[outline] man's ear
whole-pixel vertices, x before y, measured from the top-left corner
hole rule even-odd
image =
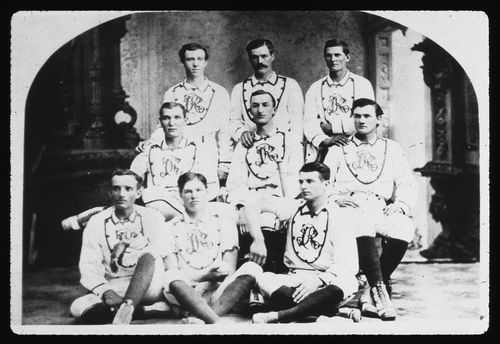
[[[142,195],[143,188],[144,187],[140,186],[137,191],[137,199],[139,199]]]
[[[347,54],[346,57],[346,62],[349,62],[351,58],[350,54]]]

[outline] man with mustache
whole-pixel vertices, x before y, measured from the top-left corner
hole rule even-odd
[[[305,98],[304,123],[304,133],[306,140],[305,158],[306,162],[317,160],[322,161],[329,146],[343,146],[348,142],[348,138],[354,134],[353,122],[350,116],[352,104],[355,99],[362,98],[374,99],[374,93],[371,83],[365,78],[355,74],[347,69],[347,64],[351,59],[349,47],[346,42],[336,39],[330,39],[325,42],[324,49],[324,58],[329,71],[328,75],[313,83],[307,92]]]
[[[252,116],[250,108],[250,98],[252,93],[258,89],[262,89],[272,94],[276,101],[276,109],[275,122],[277,129],[283,132],[289,132],[297,142],[302,142],[303,136],[302,124],[304,103],[303,102],[303,95],[299,85],[294,79],[277,74],[273,69],[273,64],[275,57],[274,47],[271,41],[267,39],[257,39],[248,43],[246,47],[246,51],[254,72],[252,76],[235,85],[231,94],[230,121],[229,129],[231,136],[235,142],[241,142],[245,148],[250,148],[253,143],[253,133],[255,130],[255,124],[252,120]]]
[[[182,104],[186,110],[187,121],[184,135],[189,139],[195,140],[206,147],[207,151],[211,152],[206,161],[217,171],[220,184],[224,187],[229,169],[233,147],[232,141],[229,135],[228,128],[230,99],[227,90],[219,84],[207,79],[205,72],[208,62],[209,55],[207,47],[197,43],[189,43],[183,45],[178,53],[180,61],[185,71],[186,79],[170,87],[165,93],[163,102],[173,102]],[[161,142],[164,134],[160,124],[152,134],[149,142]],[[143,150],[147,144],[141,143],[138,147],[139,151]]]

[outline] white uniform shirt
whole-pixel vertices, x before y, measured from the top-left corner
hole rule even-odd
[[[164,96],[164,102],[175,102],[183,105],[187,111],[187,124],[184,134],[186,138],[207,146],[207,151],[211,152],[210,157],[210,164],[225,172],[229,172],[229,166],[233,149],[233,143],[229,135],[228,126],[230,101],[229,94],[225,88],[212,81],[206,80],[198,87],[196,87],[185,80],[175,85],[167,90]],[[165,136],[160,124],[158,127],[151,136],[150,142],[161,142]]]
[[[351,142],[342,147],[333,146],[329,150],[324,162],[331,170],[331,181],[333,185],[334,195],[331,197],[337,197],[344,194],[355,193],[364,193],[371,194],[382,199],[386,203],[391,199],[401,207],[406,215],[410,215],[417,199],[417,190],[416,181],[410,166],[402,149],[395,141],[388,139],[375,137],[370,143],[363,143],[354,136]]]
[[[260,89],[264,90],[272,94],[276,100],[277,110],[274,119],[277,129],[283,132],[290,132],[297,142],[302,142],[303,133],[302,124],[304,104],[303,95],[299,85],[294,79],[273,73],[267,82],[259,82],[254,75],[235,85],[231,94],[230,121],[229,127],[231,136],[235,142],[239,141],[242,133],[245,131],[255,131],[256,127],[250,112],[250,97],[253,92]]]
[[[336,285],[344,291],[344,295],[349,295],[356,291],[358,287],[357,280],[355,276],[359,269],[357,247],[355,237],[356,229],[352,227],[359,225],[352,209],[339,207],[336,203],[329,200],[315,213],[311,212],[303,200],[286,200],[276,206],[276,213],[281,220],[289,220],[284,258],[284,263],[292,273],[311,272],[316,272],[321,280],[328,285]]]
[[[192,282],[197,282],[199,278],[213,268],[221,266],[223,254],[235,248],[238,249],[238,233],[235,220],[237,218],[234,208],[225,203],[215,202],[208,202],[206,212],[200,220],[193,220],[187,213],[183,213],[167,223],[168,229],[160,233],[154,240],[154,252],[161,257],[165,257],[170,254],[175,253],[178,259],[178,269]],[[169,250],[171,245],[173,245],[173,251]]]
[[[289,192],[289,196],[293,197],[299,193],[298,177],[298,173],[303,164],[302,148],[298,142],[291,137],[290,133],[286,133],[276,130],[274,134],[268,137],[264,137],[254,134],[254,142],[252,147],[247,149],[240,142],[236,147],[228,177],[227,186],[230,201],[234,203],[240,202],[243,204],[250,190],[260,190],[264,191],[264,187],[272,190],[272,195],[282,196],[282,187],[277,162],[275,161],[282,161],[281,166],[281,171],[287,192]]]
[[[183,173],[191,171],[203,174],[207,179],[210,199],[216,197],[219,191],[219,182],[217,176],[217,167],[212,158],[213,156],[208,147],[192,140],[183,137],[177,147],[173,148],[169,148],[163,139],[158,143],[150,143],[143,152],[136,156],[131,165],[130,169],[141,176],[146,176],[147,189],[154,188],[160,188],[167,189],[173,196],[178,198],[177,180]]]
[[[371,83],[365,78],[348,71],[343,79],[338,82],[331,79],[329,75],[326,76],[312,84],[306,94],[305,99],[304,122],[304,136],[316,149],[322,141],[329,137],[321,130],[320,123],[323,121],[331,124],[333,133],[337,134],[341,133],[349,135],[353,134],[355,130],[351,116],[351,110],[354,99],[365,98],[374,100],[374,92]]]
[[[151,245],[151,238],[157,233],[165,232],[166,228],[163,216],[155,210],[135,205],[134,210],[127,220],[121,221],[115,216],[115,207],[110,207],[95,215],[90,219],[83,233],[82,244],[79,266],[81,277],[80,281],[83,286],[100,297],[106,291],[112,289],[107,281],[116,278],[132,276],[135,270],[137,260],[142,253],[149,252]],[[111,254],[115,246],[121,242],[130,244],[118,260],[118,270],[114,272],[110,268]],[[172,251],[174,246],[167,243],[164,248],[165,252]]]

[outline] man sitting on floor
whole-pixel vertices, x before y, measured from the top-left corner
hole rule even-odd
[[[133,276],[142,276],[144,270],[152,270],[151,262],[154,255],[162,257],[166,271],[163,280],[165,296],[171,308],[180,308],[195,317],[185,317],[184,321],[190,323],[218,323],[223,321],[222,316],[234,308],[243,299],[247,300],[251,289],[255,285],[256,279],[262,272],[262,268],[256,263],[246,262],[236,271],[238,239],[234,210],[229,204],[208,201],[207,181],[203,175],[191,172],[179,176],[178,187],[184,206],[184,212],[166,224],[168,228],[153,239],[153,253],[144,255],[141,259],[149,258],[149,264],[141,265],[143,270],[138,269]],[[120,324],[130,323],[133,307],[128,307],[125,299]]]
[[[133,273],[140,265],[138,258],[150,249],[151,239],[156,231],[161,232],[167,230],[162,215],[155,210],[135,205],[135,201],[140,196],[142,179],[132,171],[118,169],[113,172],[111,179],[111,195],[114,205],[92,217],[89,221],[83,233],[82,246],[79,264],[82,285],[89,290],[89,293],[75,300],[70,307],[71,314],[81,322],[87,324],[110,323],[113,319],[116,310],[125,299],[130,298],[126,292],[129,284],[133,283]],[[142,289],[140,297],[136,298],[136,303],[151,304],[163,300],[161,278],[163,271],[162,261],[151,259],[151,279],[149,284]]]
[[[278,203],[261,203],[261,210],[274,212],[281,219],[289,220],[284,262],[289,269],[288,274],[263,273],[257,281],[259,287],[265,298],[276,306],[277,311],[253,314],[253,323],[266,323],[277,322],[286,323],[298,320],[308,316],[333,315],[337,313],[339,303],[357,291],[358,283],[355,276],[358,270],[358,260],[356,243],[352,228],[358,224],[350,209],[343,209],[328,199],[329,190],[330,170],[326,165],[318,162],[304,164],[299,173],[299,179],[302,200],[283,199]]]

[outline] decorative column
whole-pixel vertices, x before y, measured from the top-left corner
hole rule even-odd
[[[100,34],[100,27],[96,27],[92,32],[92,40],[91,65],[89,73],[90,79],[90,96],[91,98],[89,111],[92,121],[84,135],[83,142],[84,148],[91,150],[108,148],[106,142],[108,134],[105,129],[104,122],[102,100],[102,64],[101,57]]]
[[[107,57],[105,65],[110,75],[107,81],[107,85],[109,90],[109,99],[105,104],[106,119],[105,124],[109,131],[114,148],[135,148],[140,138],[134,127],[137,117],[136,111],[125,100],[128,96],[122,87],[121,80],[121,66],[120,43],[121,39],[126,33],[125,21],[129,16],[109,22],[103,26],[103,39]]]
[[[467,76],[458,63],[444,50],[428,38],[420,43],[416,44],[411,50],[424,52],[422,56],[424,81],[431,90],[431,99],[433,122],[432,128],[433,136],[433,159],[423,167],[414,169],[423,176],[431,178],[430,183],[436,192],[432,197],[429,211],[434,220],[441,223],[443,230],[429,247],[419,253],[426,258],[431,259],[450,258],[455,261],[475,261],[479,259],[479,185],[478,166],[468,163],[466,158],[467,152],[466,137],[468,118],[476,118],[477,114],[469,112],[472,107],[465,105],[469,102],[477,102],[475,96],[464,92]]]
[[[391,86],[392,46],[391,34],[395,29],[391,27],[385,27],[383,30],[379,31],[375,34],[375,70],[376,74],[375,81],[375,87],[376,101],[381,107],[384,113],[381,124],[377,129],[378,135],[382,137],[389,137],[390,121],[391,116],[389,107],[390,101]]]

